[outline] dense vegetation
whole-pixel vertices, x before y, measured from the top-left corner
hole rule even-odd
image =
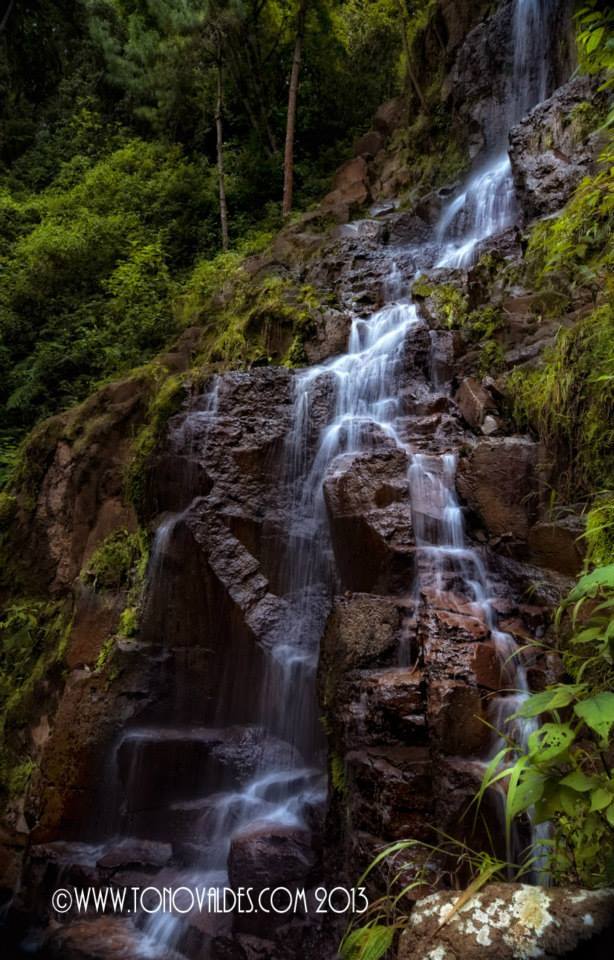
[[[306,7],[293,165],[296,206],[304,206],[321,195],[331,172],[357,132],[363,131],[377,105],[401,87],[403,42],[396,0],[320,0],[298,5],[292,0],[187,0],[179,5],[168,0],[74,0],[60,5],[47,0],[8,4],[0,33],[0,413],[5,462],[19,437],[41,418],[84,397],[95,383],[148,359],[189,319],[176,308],[183,291],[222,247],[218,155],[218,81],[221,75],[224,182],[230,244],[242,243],[252,231],[270,231],[280,224],[288,85],[297,36],[297,15]]]
[[[150,360],[182,327],[203,321],[208,302],[231,275],[234,297],[225,304],[208,347],[210,359],[223,356],[236,363],[259,359],[265,345],[248,333],[253,318],[264,312],[286,319],[295,335],[285,360],[303,362],[301,339],[319,305],[314,289],[288,290],[282,278],[269,278],[255,289],[240,271],[242,258],[268,244],[281,223],[289,90],[299,36],[302,60],[292,167],[295,209],[307,206],[325,191],[332,170],[379,103],[406,85],[419,108],[426,96],[405,55],[433,4],[386,0],[226,0],[75,0],[71,3],[28,0],[8,5],[0,26],[0,377],[1,467],[11,467],[20,440],[39,420],[85,397],[97,383]],[[532,431],[546,443],[558,475],[554,501],[587,512],[587,570],[560,611],[558,639],[566,671],[564,682],[527,700],[521,713],[543,719],[524,750],[509,743],[485,779],[508,778],[507,825],[532,806],[555,824],[550,867],[556,879],[598,886],[614,879],[614,791],[612,784],[614,645],[611,616],[614,600],[614,315],[612,300],[613,153],[606,146],[597,170],[582,182],[564,212],[532,229],[521,271],[512,278],[540,295],[545,315],[565,317],[555,344],[540,363],[507,376],[504,387],[518,429]],[[0,724],[18,722],[27,714],[37,680],[60,669],[71,617],[60,602],[18,596],[8,604],[0,621]],[[129,636],[135,631],[147,552],[146,537],[121,530],[100,545],[81,575],[93,590],[123,590],[127,601],[118,632]],[[421,282],[413,289],[416,298],[431,299],[446,326],[459,328],[479,353],[477,373],[499,373],[501,313],[488,306],[473,310],[456,286]],[[443,178],[459,172],[463,162],[456,143],[446,143],[446,118],[422,109],[396,140],[421,187],[438,164]],[[181,388],[178,380],[163,373],[156,383],[147,421],[138,431],[124,491],[139,508],[143,497],[143,467]],[[593,1],[581,10],[578,22],[582,68],[597,71],[612,66],[612,13]],[[7,753],[0,756],[0,778],[7,793],[20,793],[31,764]],[[363,933],[346,944],[349,958],[370,946],[373,959],[385,951],[393,933],[376,921],[381,950]],[[0,494],[0,529],[11,522],[14,499]],[[485,857],[475,865],[483,880],[504,868]],[[225,248],[224,204],[231,250]]]

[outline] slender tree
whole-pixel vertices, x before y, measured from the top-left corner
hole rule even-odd
[[[223,65],[221,36],[217,30],[216,41],[216,96],[215,113],[216,135],[218,180],[219,205],[222,247],[224,251],[228,250],[229,242],[228,213],[225,184],[224,159],[223,114]]]
[[[308,0],[300,0],[296,24],[296,33],[292,66],[289,88],[284,159],[284,182],[282,212],[284,217],[288,216],[292,210],[294,178],[294,149],[298,92],[299,82],[308,5]]]
[[[397,0],[397,4],[401,20],[403,44],[404,48],[406,73],[406,88],[413,87],[424,113],[428,113],[428,106],[413,68],[411,51],[408,34],[409,26],[409,18],[406,6],[404,0]]]

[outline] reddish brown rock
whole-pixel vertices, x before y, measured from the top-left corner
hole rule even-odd
[[[586,526],[581,518],[572,516],[559,520],[538,522],[531,527],[528,539],[531,559],[538,564],[570,577],[577,577],[582,568],[586,549],[583,535]]]
[[[536,516],[540,485],[538,469],[537,445],[527,438],[515,436],[479,440],[459,463],[457,486],[461,497],[478,516],[491,535],[498,537],[506,535],[522,540],[527,540],[530,527]]]
[[[373,747],[363,751],[353,751],[346,757],[346,786],[352,830],[360,830],[389,839],[411,837],[428,838],[432,828],[427,813],[432,807],[431,765],[428,750],[423,747]]]
[[[478,381],[471,377],[463,379],[455,396],[455,400],[465,421],[476,431],[482,427],[488,414],[492,414],[497,412],[496,406],[491,396]]]
[[[464,683],[448,680],[432,680],[428,687],[428,720],[430,741],[433,749],[449,755],[474,757],[481,754],[490,742],[491,734],[485,722],[481,695],[478,689]]]
[[[365,592],[406,592],[411,581],[414,561],[414,544],[411,510],[407,496],[406,459],[399,450],[371,454],[346,455],[337,459],[324,484],[325,499],[330,520],[334,551],[342,582],[347,589]]]

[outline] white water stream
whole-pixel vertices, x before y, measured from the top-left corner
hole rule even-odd
[[[466,542],[461,508],[455,492],[456,461],[454,452],[427,453],[408,442],[401,390],[408,334],[421,323],[414,305],[406,295],[411,277],[403,278],[391,261],[386,304],[369,318],[354,317],[346,354],[296,374],[293,428],[287,440],[285,485],[292,491],[292,522],[285,536],[281,594],[286,602],[280,640],[265,650],[266,664],[258,710],[253,720],[270,742],[255,772],[245,782],[206,797],[202,816],[203,860],[182,881],[194,885],[224,885],[227,881],[227,860],[232,838],[254,824],[307,828],[310,812],[325,802],[326,784],[315,685],[319,642],[336,582],[323,493],[323,481],[339,455],[379,449],[399,448],[408,459],[407,494],[411,502],[420,577],[443,593],[452,579],[471,611],[487,628],[498,651],[508,691],[502,692],[493,708],[492,721],[503,726],[528,691],[526,673],[515,654],[515,640],[498,629],[492,587],[480,554]],[[482,241],[505,230],[514,220],[516,199],[504,142],[481,164],[443,211],[435,232],[440,251],[433,267],[465,267],[472,262]],[[548,93],[549,11],[557,0],[516,0],[513,21],[513,69],[505,130]],[[148,944],[178,946],[183,920],[158,914],[145,923]],[[313,457],[306,439],[312,434],[314,405],[324,384],[334,397],[329,420],[321,432]],[[158,576],[163,576],[164,555],[181,515],[166,521],[158,531],[150,572],[153,590]],[[207,406],[190,416],[212,424],[223,414],[215,385]],[[525,740],[532,728],[518,724],[515,735]],[[431,398],[442,396],[440,386],[430,384]]]

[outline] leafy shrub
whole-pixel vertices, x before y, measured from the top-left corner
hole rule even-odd
[[[82,579],[96,588],[107,589],[117,589],[128,586],[136,580],[143,577],[147,555],[142,535],[122,530],[109,535],[93,553],[82,572]]]
[[[541,717],[541,724],[529,735],[526,748],[510,741],[492,760],[485,773],[481,796],[488,787],[501,780],[507,780],[505,816],[508,836],[514,819],[533,808],[534,823],[549,822],[553,825],[552,837],[545,849],[553,879],[559,883],[574,883],[593,888],[605,885],[614,881],[614,780],[611,767],[614,719],[614,563],[582,576],[566,600],[561,612],[572,607],[572,635],[563,646],[563,657],[571,682],[557,684],[527,698],[513,718],[528,720]]]
[[[591,493],[609,488],[614,474],[614,312],[614,305],[608,303],[594,310],[571,327],[560,329],[555,346],[545,354],[542,364],[535,370],[515,370],[507,380],[516,420],[521,427],[532,427],[546,444],[557,467],[560,489],[567,493]]]

